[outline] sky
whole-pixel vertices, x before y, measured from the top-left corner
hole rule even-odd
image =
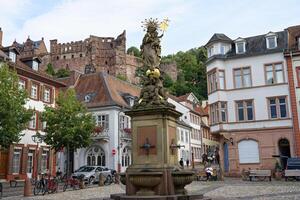
[[[11,45],[14,40],[21,43],[25,41],[29,35],[31,40],[40,40],[43,36],[47,45],[49,48],[49,40],[57,38],[59,43],[83,40],[92,35],[104,37],[116,37],[125,30],[127,35],[127,48],[134,46],[139,47],[144,34],[141,23],[144,19],[152,17],[162,20],[166,17],[170,19],[169,27],[162,39],[162,54],[165,55],[187,50],[204,45],[214,33],[224,33],[232,39],[240,37],[247,37],[255,35],[264,34],[270,31],[280,31],[290,26],[296,25],[300,25],[299,0],[0,0],[0,26],[3,32],[3,46]]]

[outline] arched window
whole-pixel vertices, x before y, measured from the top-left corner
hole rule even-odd
[[[125,147],[122,152],[122,167],[126,167],[130,165],[131,163],[131,150],[127,147]]]
[[[98,165],[99,166],[106,166],[105,159],[105,153],[102,148],[98,147],[92,147],[92,148],[88,150],[87,155],[86,161],[87,159],[87,165],[92,166]]]
[[[239,161],[241,163],[259,163],[259,152],[258,143],[254,140],[242,140],[242,141],[238,143]]]

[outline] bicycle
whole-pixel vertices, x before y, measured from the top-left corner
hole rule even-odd
[[[115,177],[116,171],[115,173],[111,173],[113,174],[107,176],[104,182],[104,185],[108,186],[106,185],[111,185],[112,183],[116,183],[117,179],[116,181],[116,175]]]
[[[52,193],[57,192],[58,188],[58,181],[56,177],[55,176],[52,180],[50,175],[49,177],[48,175],[48,179],[45,179],[45,174],[40,174],[42,175],[40,180],[36,180],[34,184],[34,189],[33,191],[34,195],[37,195],[41,193],[43,195],[45,195],[48,191],[48,194]]]
[[[63,187],[63,192],[65,192],[68,187],[69,186],[73,188],[73,190],[79,189],[79,187],[80,181],[76,178],[71,178],[73,177],[65,179],[65,183]]]

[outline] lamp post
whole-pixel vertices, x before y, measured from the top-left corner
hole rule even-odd
[[[45,137],[44,135],[41,135],[37,130],[36,134],[31,136],[33,142],[37,144],[35,156],[35,159],[38,160],[38,155],[39,143],[42,143],[44,141]],[[37,173],[38,167],[38,163],[37,161],[36,172]],[[35,174],[36,177],[38,175],[36,174]]]

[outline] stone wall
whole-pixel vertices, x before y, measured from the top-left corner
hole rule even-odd
[[[171,77],[172,80],[175,81],[177,80],[178,70],[177,71],[177,66],[176,62],[171,62],[173,63],[164,63],[160,64],[160,69]]]

